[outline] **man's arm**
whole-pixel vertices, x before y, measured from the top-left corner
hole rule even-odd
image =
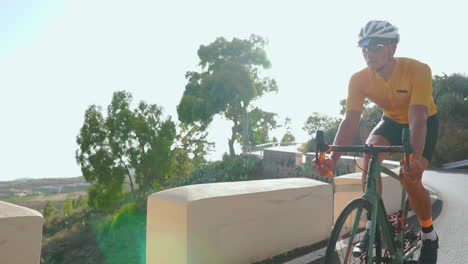
[[[348,96],[346,102],[346,111],[344,119],[341,122],[334,140],[334,144],[350,144],[358,131],[360,118],[363,106],[365,95],[362,90],[365,88],[365,75],[357,73],[351,77],[348,87]],[[341,152],[333,152],[320,166],[316,164],[316,161],[312,162],[312,166],[322,175],[328,175],[335,167],[337,162],[342,154]]]
[[[416,71],[411,81],[413,88],[408,114],[411,137],[411,143],[413,147],[413,160],[410,164],[410,168],[406,168],[405,162],[402,162],[402,170],[403,176],[407,179],[420,181],[424,170],[428,167],[430,161],[426,160],[422,155],[423,154],[427,131],[428,107],[432,98],[432,75],[430,67],[425,64],[423,64],[413,69]]]
[[[344,118],[341,122],[334,140],[334,145],[346,145],[351,144],[353,140],[356,135],[359,128],[359,122],[361,115],[361,111],[351,110],[347,110]],[[331,155],[331,159],[336,162],[342,154],[341,152],[333,152]]]
[[[421,159],[423,154],[426,136],[427,130],[428,107],[424,105],[411,105],[409,108],[409,124],[411,135],[411,143],[413,147],[413,155],[414,159]]]
[[[345,117],[341,122],[338,129],[337,133],[335,137],[334,144],[351,144],[353,139],[356,134],[358,129],[361,112],[356,110],[347,110]],[[319,173],[321,175],[328,175],[336,166],[336,164],[342,154],[341,152],[333,152],[329,158],[325,159],[325,161],[318,166],[315,161],[311,164]]]

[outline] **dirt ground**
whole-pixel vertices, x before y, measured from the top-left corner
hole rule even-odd
[[[78,198],[79,195],[86,196],[87,196],[87,192],[83,191],[81,192],[65,193],[52,195],[42,196],[38,196],[28,201],[34,201],[32,202],[39,201],[63,201],[68,197],[72,197],[70,198],[74,199]]]

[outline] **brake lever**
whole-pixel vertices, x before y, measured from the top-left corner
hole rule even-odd
[[[315,137],[316,145],[315,150],[316,164],[319,165],[324,162],[325,158],[326,152],[330,151],[330,147],[329,145],[325,143],[324,135],[324,131],[318,130],[316,134],[316,139]],[[326,176],[331,178],[334,174],[330,171]]]

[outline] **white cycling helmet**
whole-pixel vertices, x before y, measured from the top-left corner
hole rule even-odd
[[[362,28],[359,34],[359,42],[358,42],[360,46],[366,46],[372,43],[388,43],[386,44],[395,43],[399,43],[399,36],[398,29],[387,21],[377,20],[371,20]]]

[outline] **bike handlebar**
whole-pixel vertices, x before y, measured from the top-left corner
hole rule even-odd
[[[344,152],[360,152],[370,154],[375,154],[385,152],[389,152],[393,153],[404,152],[404,147],[402,146],[386,146],[374,145],[370,145],[364,144],[366,145],[348,145],[350,146],[344,145],[326,145],[330,148],[325,152],[335,151]]]
[[[387,146],[363,145],[329,145],[325,143],[324,132],[320,130],[317,131],[316,136],[316,147],[315,151],[316,157],[316,162],[319,166],[325,159],[325,153],[330,151],[349,152],[360,152],[375,155],[379,153],[386,152],[396,153],[397,152],[403,152],[405,157],[407,167],[410,168],[410,162],[412,159],[412,155],[413,149],[410,143],[410,133],[409,128],[404,128],[402,134],[402,138],[403,146]],[[330,172],[326,175],[329,177],[333,177],[333,172]]]

